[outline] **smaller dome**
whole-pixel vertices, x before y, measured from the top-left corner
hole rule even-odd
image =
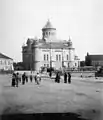
[[[28,44],[32,44],[33,42],[33,40],[28,38],[27,43]]]
[[[37,44],[37,40],[33,40],[33,44],[31,45],[36,45]]]
[[[38,39],[37,35],[36,37],[35,35],[34,40],[37,41]]]
[[[72,42],[70,36],[68,41],[68,43],[67,41],[68,46],[72,46]]]

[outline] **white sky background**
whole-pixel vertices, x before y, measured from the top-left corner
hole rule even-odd
[[[103,0],[0,0],[0,52],[5,54],[10,57],[14,59],[14,61],[20,61],[22,60],[22,56],[21,52],[22,50],[22,46],[25,41],[25,44],[28,37],[33,37],[38,36],[36,37],[41,38],[42,33],[41,30],[44,26],[49,18],[53,25],[57,30],[57,37],[61,39],[68,40],[70,35],[71,36],[73,44],[75,48],[76,53],[82,61],[88,51],[91,54],[103,54],[103,4]]]

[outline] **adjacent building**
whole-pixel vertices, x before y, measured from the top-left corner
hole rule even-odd
[[[5,71],[10,70],[14,70],[13,67],[13,59],[1,53],[0,54],[0,70],[4,70]]]
[[[87,52],[87,56],[85,56],[85,62],[87,65],[91,65],[95,67],[99,66],[103,66],[103,55],[92,55],[88,53]]]
[[[80,65],[78,56],[75,55],[75,47],[74,49],[73,44],[70,38],[70,36],[68,40],[58,40],[56,36],[56,28],[54,28],[49,20],[48,20],[46,24],[42,29],[42,38],[40,39],[36,38],[38,37],[32,38],[28,38],[28,39],[25,46],[24,44],[22,47],[22,56],[23,64],[25,64],[26,69],[32,69],[37,71],[41,69],[41,67],[52,67],[56,69],[60,69],[64,67],[69,68],[76,68]]]

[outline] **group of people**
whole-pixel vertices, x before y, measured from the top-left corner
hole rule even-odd
[[[68,72],[67,74],[65,71],[64,76],[64,83],[69,83],[70,85],[71,81],[71,74]]]
[[[71,81],[71,75],[68,71],[68,73],[64,72],[64,83],[69,83],[70,85]],[[56,74],[55,81],[56,83],[60,83],[60,72],[57,72]],[[50,79],[52,75],[52,72],[49,73]]]
[[[12,82],[11,86],[14,87],[18,87],[18,84],[21,83],[23,84],[21,85],[23,85],[29,81],[29,79],[32,83],[34,78],[35,82],[36,83],[39,85],[41,80],[41,78],[38,72],[36,75],[29,74],[31,75],[26,75],[25,71],[22,75],[22,76],[18,73],[13,73],[12,78]]]
[[[39,73],[36,73],[34,76],[32,73],[29,75],[28,75],[24,72],[22,75],[22,76],[18,73],[13,73],[12,78],[12,82],[11,86],[14,87],[18,87],[19,83],[21,83],[23,85],[28,82],[28,81],[33,82],[34,79],[35,81],[35,83],[39,85],[41,81],[41,77]],[[70,85],[71,81],[71,75],[68,71],[68,73],[64,72],[64,83],[69,83]],[[60,77],[61,79],[60,74],[60,72],[57,72],[56,74],[55,81],[56,83],[60,83]],[[49,74],[50,78],[52,77],[52,72]]]
[[[14,87],[18,87],[18,81],[19,81],[18,77],[18,73],[13,73],[12,78],[12,85],[10,86]]]

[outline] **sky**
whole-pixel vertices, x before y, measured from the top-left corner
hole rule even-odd
[[[39,39],[40,38],[42,37],[42,33],[41,29],[43,28],[49,18],[54,27],[57,29],[57,38],[59,39],[68,40],[70,35],[73,45],[74,49],[75,47],[75,54],[81,59],[79,60],[84,60],[86,55],[88,51],[90,55],[91,54],[103,54],[103,0],[0,0],[0,52],[12,58],[17,62],[22,61],[22,46],[25,42],[25,45],[28,38],[35,38],[36,35]]]

